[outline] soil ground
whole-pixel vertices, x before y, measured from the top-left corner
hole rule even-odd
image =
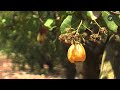
[[[63,79],[61,77],[57,76],[58,77],[50,76],[45,76],[44,74],[40,75],[36,75],[28,73],[24,71],[16,70],[12,70],[12,65],[11,60],[6,57],[2,55],[0,55],[0,79]]]

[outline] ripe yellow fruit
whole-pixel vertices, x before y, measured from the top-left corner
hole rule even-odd
[[[86,57],[86,53],[84,48],[82,44],[73,44],[69,47],[67,55],[68,56],[68,60],[72,63],[79,61],[85,61]]]

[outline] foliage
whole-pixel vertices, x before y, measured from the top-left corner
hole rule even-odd
[[[119,11],[66,11],[1,11],[0,18],[0,50],[4,53],[8,55],[8,57],[12,58],[13,59],[13,63],[17,63],[20,65],[20,69],[25,69],[25,65],[28,64],[32,71],[40,72],[40,69],[44,67],[42,66],[45,64],[49,64],[50,71],[54,69],[52,68],[56,66],[56,65],[61,64],[66,67],[69,63],[70,62],[66,60],[67,56],[67,50],[71,43],[71,42],[68,37],[72,37],[70,33],[78,32],[80,35],[81,39],[80,41],[84,46],[87,45],[89,46],[90,44],[94,45],[94,44],[98,47],[105,44],[107,42],[107,38],[112,34],[117,33],[118,28],[120,24],[120,15],[115,13]],[[80,24],[81,20],[82,22],[81,27]]]

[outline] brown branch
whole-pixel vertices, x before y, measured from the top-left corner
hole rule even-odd
[[[118,12],[110,11],[110,13],[118,15],[120,15],[120,12]]]

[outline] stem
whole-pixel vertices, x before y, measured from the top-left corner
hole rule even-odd
[[[92,33],[94,32],[82,24],[83,26],[84,27],[90,31]]]
[[[71,44],[76,44],[73,42],[75,42],[72,38]]]
[[[101,26],[98,24],[96,20],[93,21],[98,25],[98,26],[101,30]]]
[[[42,19],[40,17],[39,19],[42,24],[44,23]]]
[[[76,33],[78,33],[78,29],[79,31],[81,24],[82,26],[82,19],[76,31]],[[83,42],[85,42],[85,40],[80,33],[80,37],[82,38]]]
[[[85,40],[81,34],[79,34],[84,43],[85,43]]]
[[[38,12],[39,19],[42,24],[44,23],[42,19],[39,11]]]
[[[83,35],[79,35],[82,37],[83,42],[85,43],[85,40],[82,36]]]
[[[78,33],[78,29],[79,31],[81,24],[82,26],[82,19],[77,29],[76,33]]]
[[[100,31],[100,28],[97,34],[99,35]]]

